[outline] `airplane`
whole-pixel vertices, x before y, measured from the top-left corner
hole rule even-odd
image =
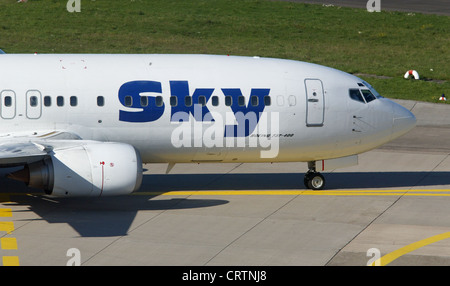
[[[324,189],[325,179],[321,172],[328,170],[357,164],[357,154],[369,151],[405,134],[415,126],[416,118],[409,110],[383,97],[367,82],[353,75],[322,65],[285,59],[220,55],[158,54],[9,54],[1,53],[0,58],[0,168],[12,169],[7,178],[25,182],[30,187],[44,190],[45,194],[58,197],[126,195],[138,190],[142,181],[144,163],[168,163],[167,174],[176,163],[307,162],[308,168],[303,181],[306,188],[314,190]]]

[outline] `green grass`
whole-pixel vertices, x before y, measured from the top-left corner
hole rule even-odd
[[[69,13],[66,9],[67,0],[31,0],[27,3],[18,3],[14,0],[0,0],[0,47],[9,53],[201,53],[213,54],[254,55],[300,60],[326,65],[351,73],[375,75],[384,77],[362,76],[386,97],[436,102],[442,93],[450,94],[450,17],[442,16],[392,12],[370,13],[363,9],[356,9],[273,1],[243,0],[159,0],[81,0],[81,13]],[[403,74],[410,69],[416,69],[422,78],[435,81],[423,81],[403,80]]]

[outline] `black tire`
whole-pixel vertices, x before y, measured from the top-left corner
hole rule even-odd
[[[309,173],[305,174],[304,179],[304,185],[306,189],[307,189],[311,188],[309,186],[309,174],[307,174]]]
[[[325,184],[325,180],[322,174],[318,173],[312,173],[307,176],[305,176],[305,183],[307,183],[307,187],[310,189],[315,190],[321,190],[324,188]]]

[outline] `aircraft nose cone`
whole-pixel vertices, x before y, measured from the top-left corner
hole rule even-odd
[[[394,109],[393,124],[393,128],[392,139],[402,136],[415,127],[416,123],[416,118],[412,112],[400,105],[396,104],[395,103]]]

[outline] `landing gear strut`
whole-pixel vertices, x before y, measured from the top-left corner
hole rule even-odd
[[[316,172],[315,161],[311,162],[308,162],[308,172],[305,174],[304,179],[304,183],[306,188],[314,190],[321,190],[324,188],[325,184],[325,180],[323,176],[323,175],[318,172]]]

